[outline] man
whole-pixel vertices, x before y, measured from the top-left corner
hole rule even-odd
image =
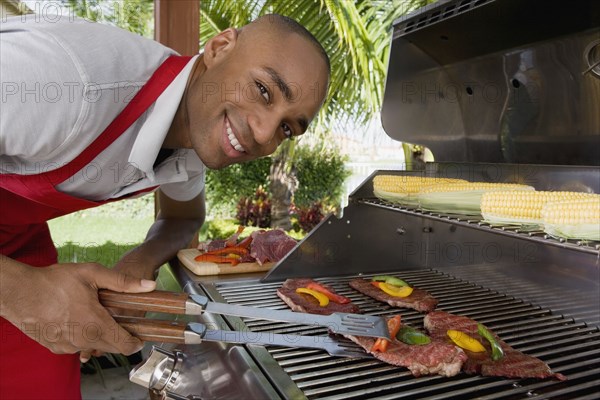
[[[104,352],[131,354],[140,349],[143,344],[119,327],[98,301],[97,290],[103,288],[126,292],[153,291],[155,270],[188,244],[204,221],[204,167],[216,169],[272,154],[282,141],[303,134],[324,101],[329,75],[329,61],[320,44],[303,28],[288,18],[269,14],[238,30],[229,28],[208,41],[202,54],[190,59],[174,55],[173,51],[159,44],[118,29],[71,18],[41,20],[33,16],[11,18],[0,25],[0,76],[3,84],[0,114],[0,316],[0,398],[79,398],[79,361]],[[143,243],[123,257],[111,270],[96,264],[59,264],[45,221],[67,213],[157,189],[161,210]]]

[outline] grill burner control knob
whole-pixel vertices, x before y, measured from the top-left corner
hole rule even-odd
[[[173,352],[167,351],[156,346],[153,346],[148,359],[138,365],[130,372],[129,377],[130,381],[147,388],[156,392],[160,392],[164,390],[169,390],[179,375],[179,369],[183,360],[183,353],[177,351]]]

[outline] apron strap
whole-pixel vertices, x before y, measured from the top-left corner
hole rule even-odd
[[[176,77],[192,58],[187,56],[170,56],[163,62],[146,83],[120,113],[94,141],[80,154],[67,164],[54,170],[34,175],[0,174],[0,199],[2,208],[9,205],[10,201],[15,200],[10,204],[25,206],[30,210],[26,212],[28,223],[44,221],[71,212],[100,205],[105,202],[95,202],[71,196],[57,191],[55,186],[65,181],[87,165],[118,138],[149,108]],[[33,203],[25,203],[14,197],[27,199]],[[2,221],[6,223],[17,223],[13,219],[7,218],[12,221]],[[33,216],[32,211],[40,215]]]
[[[171,56],[162,63],[149,80],[138,92],[131,101],[123,110],[116,119],[112,121],[99,137],[94,140],[82,153],[69,163],[62,167],[43,174],[54,186],[64,181],[87,165],[120,136],[124,132],[150,107],[181,71],[192,57],[184,56]]]

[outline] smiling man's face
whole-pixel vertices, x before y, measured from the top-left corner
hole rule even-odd
[[[282,141],[289,137],[303,134],[323,103],[328,83],[328,69],[325,61],[314,44],[296,33],[285,33],[269,28],[268,23],[264,23],[259,26],[247,26],[239,33],[232,29],[226,30],[208,42],[202,58],[206,68],[197,80],[192,81],[187,109],[191,145],[208,168],[217,169],[236,163],[252,160],[273,153]]]

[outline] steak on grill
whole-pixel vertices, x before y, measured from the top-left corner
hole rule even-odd
[[[504,351],[504,357],[496,361],[491,360],[491,347],[488,341],[478,334],[477,322],[464,316],[459,316],[441,311],[434,311],[425,316],[424,325],[433,340],[452,342],[447,335],[447,330],[452,329],[464,332],[481,342],[486,349],[486,353],[477,353],[466,351],[468,358],[462,369],[469,374],[479,374],[485,376],[500,376],[510,378],[547,378],[552,377],[559,380],[567,380],[563,374],[553,373],[548,365],[538,358],[527,355],[513,348],[503,341],[494,333],[488,329],[495,338]]]
[[[345,335],[348,338],[362,347],[369,353],[378,359],[389,364],[408,368],[414,376],[418,377],[424,375],[438,374],[443,376],[450,377],[459,373],[463,364],[467,359],[465,352],[456,346],[443,341],[433,340],[428,344],[422,345],[408,345],[394,338],[389,344],[386,352],[371,351],[376,339],[368,337]]]
[[[305,287],[310,283],[316,281],[306,278],[299,278],[295,279],[287,279],[281,287],[277,289],[277,294],[293,311],[324,315],[328,315],[335,312],[354,313],[360,313],[359,307],[351,303],[339,304],[332,301],[325,307],[321,307],[316,299],[310,295],[296,293],[297,288]],[[334,293],[336,291],[331,287],[322,283],[318,283]]]
[[[424,290],[413,288],[413,292],[407,297],[394,297],[373,286],[368,280],[358,278],[349,282],[349,285],[356,290],[379,301],[387,303],[393,307],[401,307],[414,309],[421,312],[428,312],[434,310],[438,302],[431,294]]]

